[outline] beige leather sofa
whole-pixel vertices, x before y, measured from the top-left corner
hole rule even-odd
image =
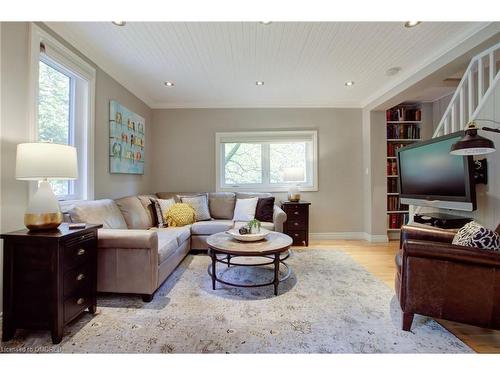
[[[208,221],[202,221],[183,227],[156,228],[151,201],[151,197],[168,198],[172,197],[176,199],[178,195],[187,195],[191,193],[159,193],[155,196],[151,195],[130,196],[114,200],[108,199],[72,202],[63,208],[67,221],[103,224],[103,228],[98,231],[98,292],[129,293],[140,294],[145,302],[151,301],[155,292],[183,259],[191,249],[200,250],[207,250],[206,239],[209,235],[246,224],[232,221],[236,198],[261,197],[272,196],[267,193],[208,193],[210,213],[213,219]],[[271,230],[282,231],[287,215],[275,204],[273,215],[273,222],[262,223],[263,227]]]

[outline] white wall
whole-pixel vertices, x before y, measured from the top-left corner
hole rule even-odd
[[[215,172],[215,133],[219,131],[229,131],[317,129],[319,146],[319,192],[303,192],[303,199],[311,201],[311,232],[317,233],[364,232],[364,204],[363,195],[366,188],[363,184],[363,144],[360,109],[181,109],[153,110],[153,158],[152,191],[214,191],[216,187]],[[286,194],[278,194],[279,198],[284,199]]]

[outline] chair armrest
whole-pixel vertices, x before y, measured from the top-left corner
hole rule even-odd
[[[401,228],[400,245],[402,249],[404,241],[409,240],[417,240],[437,242],[447,243],[451,244],[452,241],[457,231],[458,230],[448,230],[429,226],[423,227],[411,225],[405,225]]]
[[[273,210],[273,222],[275,227],[275,231],[279,232],[283,232],[283,223],[287,220],[287,216],[285,212],[277,205],[274,205]]]
[[[145,230],[123,229],[98,229],[98,248],[114,248],[137,249],[151,249],[158,250],[158,235],[155,231]]]
[[[403,243],[402,259],[403,267],[408,257],[424,258],[429,259],[480,266],[500,268],[500,252],[486,250],[438,242],[408,240]]]

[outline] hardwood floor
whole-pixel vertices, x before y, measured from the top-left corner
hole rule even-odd
[[[394,257],[399,245],[399,241],[391,241],[388,243],[370,243],[365,241],[345,240],[338,240],[334,241],[324,240],[319,241],[310,241],[309,248],[333,248],[342,250],[348,254],[369,271],[387,284],[390,288],[394,289],[394,278],[396,270],[395,268]],[[438,320],[438,322],[468,345],[474,350],[479,353],[500,353],[500,331],[486,329],[458,323],[442,320]]]

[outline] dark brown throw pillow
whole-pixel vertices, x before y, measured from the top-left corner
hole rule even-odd
[[[258,220],[262,222],[273,222],[273,211],[275,199],[275,197],[270,197],[266,198],[259,198],[257,203],[255,217]]]

